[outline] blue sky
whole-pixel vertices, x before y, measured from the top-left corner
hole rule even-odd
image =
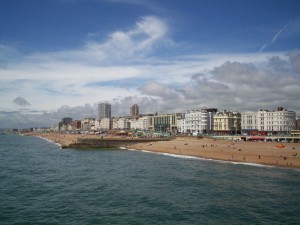
[[[78,117],[85,115],[86,108],[93,107],[99,101],[110,101],[113,105],[113,115],[129,114],[130,104],[140,104],[142,113],[165,112],[183,112],[188,109],[196,109],[204,106],[217,108],[223,110],[255,111],[261,108],[272,109],[283,106],[300,114],[300,54],[299,50],[300,36],[300,2],[296,0],[274,0],[254,1],[232,0],[227,1],[215,0],[162,0],[42,0],[2,0],[0,4],[0,126],[15,126],[21,120],[24,126],[33,124],[39,111],[42,122],[45,117],[53,117],[52,122],[60,116],[68,116],[74,107]],[[20,96],[29,102],[25,109],[13,101]]]

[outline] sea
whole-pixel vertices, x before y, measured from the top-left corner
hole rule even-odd
[[[189,157],[122,149],[62,149],[59,145],[48,140],[32,136],[10,135],[0,135],[0,225],[63,225],[130,224],[160,224],[167,225],[188,224],[278,224],[282,225],[295,224],[300,224],[300,171],[295,169],[270,167],[256,164],[246,164],[209,160],[193,157]]]

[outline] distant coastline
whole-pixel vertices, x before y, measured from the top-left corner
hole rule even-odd
[[[278,143],[270,142],[256,142],[240,141],[220,140],[204,138],[201,139],[185,137],[178,137],[172,140],[155,140],[142,141],[137,138],[127,138],[123,139],[119,137],[109,137],[101,138],[94,135],[64,134],[52,133],[28,133],[24,135],[30,135],[39,136],[60,144],[64,148],[71,148],[75,146],[80,147],[92,147],[96,148],[100,146],[87,145],[82,144],[82,140],[86,140],[86,143],[94,143],[95,140],[101,141],[114,140],[118,141],[117,145],[108,147],[120,147],[130,149],[151,151],[152,152],[165,153],[186,156],[190,156],[218,160],[247,163],[253,163],[281,167],[300,168],[300,143],[284,143],[282,148],[278,148]],[[119,140],[133,140],[125,145]]]

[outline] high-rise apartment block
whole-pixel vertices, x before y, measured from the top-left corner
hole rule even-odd
[[[131,106],[130,109],[130,113],[131,117],[136,118],[138,118],[139,114],[139,106],[136,104],[135,104]]]
[[[111,104],[107,103],[104,103],[102,102],[98,104],[98,119],[100,120],[106,118],[111,118]]]

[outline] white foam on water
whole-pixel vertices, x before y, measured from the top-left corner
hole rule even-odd
[[[244,162],[230,161],[213,159],[197,157],[196,156],[180,155],[168,153],[157,152],[146,150],[128,149],[126,150],[136,151],[140,151],[142,152],[156,154],[168,156],[177,158],[190,159],[200,160],[207,161],[213,161],[219,163],[228,164],[241,165],[258,167],[273,168],[282,168],[280,167],[279,167],[268,165],[261,164],[255,163]],[[300,172],[300,169],[293,169],[295,170]],[[294,168],[289,168],[292,169]]]
[[[192,159],[199,159],[199,157],[191,156],[184,155],[180,155],[168,153],[157,153],[160,154],[173,157],[177,158]]]
[[[261,164],[255,163],[249,163],[243,162],[239,162],[227,161],[233,164],[242,165],[254,166],[259,167],[272,167],[270,168],[275,167],[275,166]]]
[[[58,146],[62,149],[62,145],[61,144],[46,138],[39,136],[34,136],[39,138],[45,140]]]

